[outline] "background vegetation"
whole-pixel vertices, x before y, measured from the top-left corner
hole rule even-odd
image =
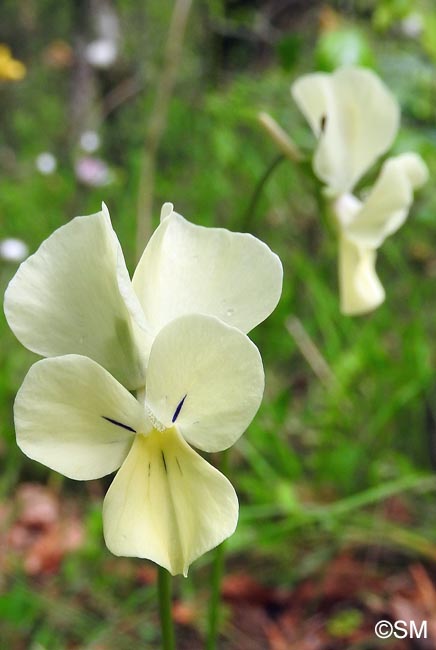
[[[436,8],[431,0],[356,0],[322,3],[299,0],[206,0],[193,2],[179,73],[158,155],[153,217],[156,226],[161,203],[172,200],[177,211],[196,223],[252,232],[264,240],[281,256],[285,271],[284,295],[275,313],[253,333],[266,364],[267,390],[260,413],[232,453],[230,475],[242,502],[239,528],[229,542],[222,648],[324,650],[328,648],[376,648],[372,623],[379,618],[429,619],[435,644],[436,492],[435,280],[436,272]],[[28,69],[22,81],[0,81],[0,239],[19,238],[33,251],[55,229],[74,216],[99,211],[102,199],[107,203],[131,271],[134,267],[139,183],[148,123],[161,70],[163,49],[173,5],[169,0],[112,1],[3,0],[0,10],[0,39]],[[64,478],[25,458],[15,444],[12,414],[13,398],[34,357],[17,342],[0,315],[0,647],[15,650],[103,650],[159,647],[153,566],[145,561],[115,559],[104,546],[101,529],[101,499],[111,479],[81,484]],[[407,224],[382,247],[377,266],[388,296],[384,305],[368,317],[350,318],[339,314],[335,241],[323,224],[319,183],[306,167],[282,161],[268,180],[255,207],[249,208],[253,191],[278,152],[257,121],[258,111],[268,110],[304,150],[310,152],[315,142],[289,95],[289,85],[300,74],[318,69],[330,71],[343,63],[365,64],[376,70],[402,103],[402,128],[390,154],[410,150],[419,151],[430,168],[431,180],[419,193]],[[211,553],[192,566],[189,580],[177,579],[175,611],[181,648],[201,648]],[[110,33],[118,53],[109,67],[96,67],[85,57],[86,45]],[[0,259],[0,284],[3,291],[16,269],[16,263]],[[51,173],[42,173],[36,162],[42,152],[52,153],[58,164]],[[98,158],[99,172],[87,177],[77,171],[83,157]],[[98,133],[102,145],[93,153],[80,135],[89,131]],[[392,641],[383,648],[411,648],[406,641]],[[372,171],[359,185],[363,189],[374,176]]]

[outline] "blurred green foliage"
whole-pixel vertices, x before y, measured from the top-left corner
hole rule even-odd
[[[268,110],[307,152],[314,141],[290,97],[289,84],[300,74],[351,62],[373,66],[399,98],[403,109],[402,128],[392,153],[415,149],[427,162],[433,179],[436,174],[436,45],[436,10],[429,0],[391,0],[330,3],[335,24],[320,30],[318,9],[289,4],[289,14],[274,15],[274,1],[258,6],[214,0],[194,7],[182,66],[159,156],[155,203],[155,225],[162,202],[172,201],[179,212],[196,223],[246,230],[260,236],[282,257],[285,273],[283,297],[275,313],[252,334],[264,357],[267,376],[266,396],[258,416],[232,453],[231,477],[241,500],[241,524],[229,543],[232,561],[246,563],[272,582],[289,584],[323,564],[340,545],[350,542],[387,545],[411,556],[435,557],[434,469],[436,465],[435,357],[436,195],[432,179],[418,195],[408,222],[381,250],[378,267],[388,300],[374,314],[352,320],[338,312],[335,242],[322,225],[319,184],[304,166],[281,163],[269,180],[253,213],[246,212],[257,182],[278,152],[256,122],[258,111]],[[151,109],[172,3],[150,0],[147,4],[115,1],[122,37],[121,57],[111,70],[92,71],[88,110],[73,130],[74,62],[61,68],[47,64],[47,48],[59,39],[74,48],[79,36],[90,38],[89,4],[5,0],[0,10],[0,41],[9,44],[29,70],[21,83],[0,85],[0,238],[19,237],[33,250],[55,229],[74,216],[98,211],[102,200],[107,203],[131,271],[134,266],[134,240],[138,182],[147,120]],[[138,587],[135,571],[143,564],[140,560],[117,561],[105,550],[101,533],[100,500],[67,478],[59,489],[80,501],[87,532],[85,548],[66,559],[59,574],[45,580],[43,589],[19,571],[0,580],[0,618],[2,645],[15,649],[111,648],[156,647],[154,587]],[[0,424],[1,499],[11,498],[19,481],[52,481],[47,470],[25,458],[15,445],[12,414],[13,397],[35,357],[22,348],[0,318]],[[96,128],[102,137],[101,155],[114,171],[114,182],[95,189],[79,183],[74,172],[80,129]],[[301,345],[285,328],[289,316],[297,319],[326,362],[333,380],[322,383],[301,353]],[[400,524],[382,523],[384,500],[402,494],[412,517],[413,532]],[[204,557],[190,570],[198,595],[186,581],[176,582],[185,599],[195,598],[200,611],[210,557]],[[56,172],[42,176],[35,168],[35,157],[42,151],[51,151],[59,161]],[[347,611],[331,622],[337,635],[357,624],[354,611]],[[135,90],[108,111],[108,98],[128,80]],[[0,260],[0,289],[4,290],[16,267]]]

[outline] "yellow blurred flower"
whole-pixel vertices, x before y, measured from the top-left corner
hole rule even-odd
[[[6,45],[0,44],[0,81],[17,81],[23,79],[26,73],[26,67],[21,61],[14,59],[9,48]]]

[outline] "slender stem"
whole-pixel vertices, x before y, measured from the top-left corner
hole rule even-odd
[[[153,107],[147,128],[138,195],[137,216],[137,233],[136,237],[137,249],[137,257],[139,260],[143,249],[151,234],[151,222],[155,181],[156,159],[161,140],[166,127],[168,110],[176,79],[182,53],[183,42],[192,0],[175,0],[174,7],[169,28],[165,47],[163,68],[160,74]]]
[[[215,550],[215,557],[213,561],[211,580],[211,592],[209,609],[208,632],[206,650],[215,650],[217,646],[217,638],[219,630],[221,586],[222,576],[224,571],[225,561],[225,541]]]
[[[304,158],[304,155],[286,132],[270,115],[264,112],[258,113],[258,120],[261,125],[275,142],[283,154],[292,161],[298,163],[302,162]]]
[[[256,208],[264,187],[266,184],[269,178],[281,162],[286,159],[285,155],[281,153],[273,159],[259,180],[252,195],[251,199],[242,221],[242,226],[244,230],[249,229],[254,219]]]
[[[175,650],[175,638],[172,618],[171,595],[171,576],[167,570],[159,566],[158,575],[158,590],[159,608],[162,636],[162,650]]]
[[[206,650],[216,650],[217,646],[217,639],[219,630],[220,616],[221,585],[224,572],[225,562],[225,548],[226,544],[224,541],[216,548],[212,566],[211,581],[211,589],[209,605],[208,626]],[[220,468],[224,474],[228,474],[229,462],[229,450],[225,450],[222,455]]]
[[[244,230],[248,230],[252,224],[254,219],[256,207],[264,187],[269,178],[281,162],[286,158],[295,163],[303,163],[305,160],[304,155],[293,141],[277,122],[268,113],[262,112],[258,114],[258,121],[278,146],[281,152],[270,164],[266,169],[256,186],[249,204],[242,221],[242,226]]]
[[[303,323],[296,317],[290,315],[285,324],[286,328],[304,357],[309,364],[315,374],[322,383],[328,387],[337,386],[337,379],[328,363],[304,327]]]

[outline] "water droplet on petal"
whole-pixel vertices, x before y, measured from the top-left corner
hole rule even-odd
[[[227,309],[226,314],[229,318],[230,317],[234,314],[234,310],[233,308],[228,308],[230,309]]]

